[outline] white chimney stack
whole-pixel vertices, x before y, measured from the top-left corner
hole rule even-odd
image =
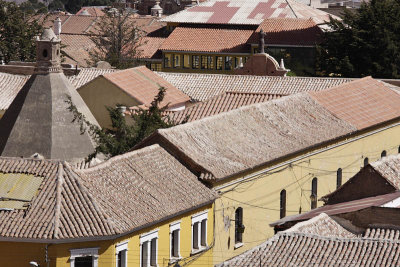
[[[58,16],[57,18],[54,22],[54,33],[59,37],[61,33],[61,20]]]

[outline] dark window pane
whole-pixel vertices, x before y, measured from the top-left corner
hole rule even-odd
[[[79,257],[75,258],[75,267],[92,267],[92,262],[93,258],[92,256],[89,256],[85,257]]]
[[[318,180],[317,178],[313,178],[312,182],[311,195],[310,200],[311,198],[311,209],[315,209],[317,206],[317,192]]]
[[[242,243],[243,229],[243,209],[240,207],[236,209],[235,214],[235,243]]]
[[[337,171],[337,188],[339,188],[342,184],[342,170],[340,167]]]
[[[280,218],[282,218],[286,216],[286,190],[282,190],[280,194]]]

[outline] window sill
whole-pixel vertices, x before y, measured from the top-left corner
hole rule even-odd
[[[241,241],[240,243],[236,243],[234,246],[234,249],[237,249],[243,246],[244,245]]]
[[[180,257],[174,257],[170,258],[169,263],[169,264],[173,264],[177,262],[182,259],[181,255]]]
[[[208,247],[202,247],[198,249],[192,249],[190,256],[196,255],[206,250]]]

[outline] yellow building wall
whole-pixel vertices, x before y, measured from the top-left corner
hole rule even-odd
[[[121,242],[128,241],[128,254],[127,259],[128,263],[128,267],[135,266],[140,267],[140,235],[154,230],[158,229],[158,267],[168,266],[170,249],[170,224],[177,221],[181,221],[180,244],[180,253],[182,258],[181,265],[202,267],[207,266],[213,266],[214,222],[214,215],[213,204],[206,206],[145,229],[113,240],[74,243],[56,244],[48,245],[48,251],[49,267],[70,267],[70,249],[91,248],[99,247],[98,267],[116,267],[116,252],[115,245]],[[47,266],[45,259],[46,251],[46,245],[38,243],[10,242],[0,242],[0,267],[28,267],[30,261],[35,261],[42,266]],[[207,231],[207,241],[209,249],[201,253],[191,256],[192,237],[191,222],[191,216],[206,210],[208,210]]]
[[[244,64],[247,58],[251,56],[251,53],[245,54],[246,53],[240,54],[235,54],[223,53],[219,54],[205,53],[199,54],[201,53],[194,53],[184,52],[186,53],[178,52],[163,52],[163,61],[161,67],[163,72],[172,72],[195,73],[205,73],[228,74],[233,74],[235,67],[235,58],[242,58],[242,63]],[[213,57],[213,69],[201,69],[201,56],[209,56]],[[233,61],[231,70],[225,70],[225,57],[232,57]],[[200,68],[194,68],[192,63],[193,59],[192,56],[199,56],[199,62]],[[181,61],[178,67],[174,67],[173,58],[174,55],[177,55],[181,57]],[[222,65],[222,69],[220,70],[216,68],[217,64],[216,57],[223,57]],[[165,58],[169,59],[171,63],[171,67],[165,67]],[[189,55],[189,61],[184,60],[184,55]],[[239,62],[237,59],[237,63]]]
[[[370,163],[380,159],[381,151],[386,150],[388,156],[398,153],[400,142],[400,125],[378,133],[356,140],[298,160],[294,157],[288,158],[282,161],[228,180],[214,186],[215,191],[220,191],[221,197],[215,201],[216,238],[214,252],[215,265],[216,264],[237,255],[263,242],[274,235],[273,228],[268,225],[280,218],[280,192],[285,188],[287,196],[286,216],[299,214],[299,209],[303,213],[310,210],[311,181],[314,177],[318,178],[317,195],[318,199],[336,189],[336,173],[338,168],[342,168],[342,184],[355,174],[362,168],[365,157],[369,158]],[[235,210],[239,207],[243,207],[243,222],[245,229],[243,236],[243,245],[235,249]],[[273,169],[261,175],[256,176],[244,182],[239,182],[223,188],[222,186],[239,179],[276,166],[288,160],[295,160],[290,164],[285,164],[281,167]],[[303,154],[315,152],[326,147],[318,148]],[[318,207],[324,204],[318,201]],[[355,139],[357,136],[349,139]]]
[[[78,91],[84,101],[102,128],[111,128],[111,121],[106,107],[116,107],[117,104],[125,105],[128,107],[139,105],[139,102],[103,77],[99,77],[79,88]]]

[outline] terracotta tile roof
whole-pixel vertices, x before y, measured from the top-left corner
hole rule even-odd
[[[190,122],[204,118],[210,116],[229,111],[244,106],[250,105],[256,103],[260,103],[279,98],[282,96],[280,95],[261,93],[254,93],[232,92],[226,92],[204,102],[196,104],[181,111],[167,111],[166,114],[167,116],[178,124],[184,121]]]
[[[273,19],[267,19],[263,21],[257,29],[252,35],[248,42],[254,44],[258,44],[260,37],[260,32],[261,28],[266,34],[265,39],[265,45],[283,45],[306,46],[314,46],[319,42],[321,37],[322,31],[315,23],[312,19],[284,18],[275,18]]]
[[[158,136],[170,144],[169,147],[173,147],[175,154],[186,155],[195,165],[202,179],[222,179],[262,165],[277,159],[341,136],[354,132],[356,128],[348,123],[337,118],[313,100],[306,94],[298,94],[296,95],[288,96],[275,100],[244,107],[203,119],[166,129],[159,130],[148,138],[149,142]]]
[[[66,45],[61,50],[67,54],[63,63],[72,64],[76,65],[77,64],[81,67],[86,67],[88,66],[87,62],[90,58],[89,53],[95,46],[95,45],[88,35],[79,35],[65,34],[61,34],[61,40],[63,45]]]
[[[324,232],[319,231],[315,233],[305,233],[297,231],[290,231],[280,232],[270,239],[258,246],[219,265],[219,267],[237,266],[396,266],[400,265],[400,240],[396,239],[354,237],[330,236],[325,234],[331,231],[330,225],[322,225],[326,220],[322,220],[320,229],[324,229]]]
[[[124,91],[142,104],[149,106],[158,92],[160,87],[166,88],[166,94],[164,99],[161,104],[164,105],[169,104],[171,107],[176,105],[183,104],[191,99],[182,92],[155,73],[144,66],[138,67],[110,73],[103,75],[105,79],[106,79]]]
[[[255,93],[263,93],[283,95],[287,95],[300,92],[309,91],[319,91],[352,81],[354,79],[344,78],[328,78],[306,77],[282,77],[262,76],[240,75],[207,74],[181,73],[157,72],[159,75],[196,101],[204,101],[228,91]]]
[[[219,28],[200,28],[178,27],[174,29],[174,30],[165,41],[160,48],[160,50],[185,51],[215,52],[227,52],[232,53],[245,52],[250,53],[250,47],[246,44],[254,30],[225,29]]]
[[[320,92],[310,92],[311,97],[339,118],[348,122],[356,126],[359,130],[364,129],[377,124],[394,119],[400,116],[400,95],[396,92],[390,89],[381,82],[370,77],[367,77]]]
[[[15,75],[0,72],[0,111],[2,110],[6,110],[22,87],[29,78],[29,76]]]
[[[398,155],[392,155],[385,157],[382,159],[378,161],[374,162],[370,164],[372,168],[376,171],[393,186],[396,190],[400,190],[400,154],[396,154]]]
[[[329,205],[325,205],[305,213],[300,214],[286,217],[272,223],[269,225],[272,226],[281,225],[290,222],[303,221],[317,216],[323,213],[331,216],[332,215],[347,213],[364,209],[370,207],[378,207],[383,205],[391,201],[400,197],[400,191],[397,192],[371,197],[356,200]]]
[[[89,6],[87,7],[83,7],[75,14],[78,15],[82,15],[81,13],[85,11],[86,10],[89,14],[91,16],[99,17],[104,15],[103,9],[106,7],[102,6],[99,7],[95,6]]]
[[[176,13],[167,17],[162,21],[179,23],[214,24],[234,24],[259,25],[265,18],[311,18],[318,24],[329,20],[329,14],[323,11],[316,9],[293,0],[210,0],[195,6]]]
[[[147,37],[143,37],[141,41],[138,45],[137,51],[138,55],[137,54],[138,58],[145,59],[149,59],[160,58],[160,60],[162,55],[158,54],[159,49],[166,39],[167,38],[161,37],[149,37],[145,36]]]
[[[150,225],[174,215],[211,203],[217,197],[216,193],[203,185],[190,171],[185,168],[174,158],[158,146],[152,146],[137,151],[118,156],[89,169],[81,170],[75,169],[65,162],[56,161],[13,158],[0,158],[0,173],[14,173],[31,174],[44,178],[37,193],[33,198],[28,209],[24,210],[17,209],[0,211],[0,238],[48,239],[45,242],[67,239],[98,237],[105,237],[125,233],[146,225]]]

